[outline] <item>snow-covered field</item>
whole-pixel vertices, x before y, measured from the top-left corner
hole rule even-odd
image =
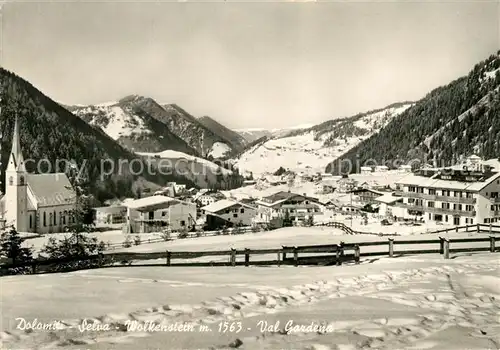
[[[154,158],[167,159],[174,161],[185,160],[208,168],[213,172],[218,172],[222,174],[228,175],[232,173],[231,171],[221,167],[218,165],[208,160],[187,154],[179,151],[171,150],[166,150],[158,153],[136,152],[136,153],[142,156]]]
[[[499,345],[500,284],[498,254],[485,253],[445,260],[438,255],[362,261],[360,265],[336,267],[271,267],[262,268],[226,267],[192,268],[138,267],[98,269],[62,274],[2,277],[1,303],[2,313],[2,347],[10,349],[190,349],[225,349],[238,347],[245,349],[497,349]],[[17,318],[50,324],[60,321],[57,331],[37,330],[28,332],[17,329]],[[134,320],[140,325],[158,325],[156,329],[134,329]],[[94,329],[83,328],[84,323],[91,324],[95,322]],[[182,326],[184,331],[174,331]]]

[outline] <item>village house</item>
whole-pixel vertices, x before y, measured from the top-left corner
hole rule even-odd
[[[13,226],[18,232],[51,233],[65,232],[68,226],[75,222],[74,211],[76,207],[76,193],[65,173],[35,174],[27,172],[20,144],[19,125],[16,117],[13,136],[12,146],[5,174],[5,194],[0,201],[0,213],[3,225]]]
[[[375,172],[386,172],[390,169],[388,167],[384,165],[379,165],[381,166],[376,166],[375,168]]]
[[[226,198],[224,194],[219,191],[213,190],[201,190],[197,195],[193,197],[194,201],[201,207],[211,204],[219,200]]]
[[[113,206],[98,207],[93,209],[95,213],[95,218],[96,224],[123,224],[126,220],[127,208],[122,205],[111,205]]]
[[[363,205],[376,203],[375,200],[378,197],[382,196],[384,193],[382,192],[367,188],[361,188],[359,189],[355,189],[349,192],[353,195],[353,197],[355,202],[359,202]]]
[[[218,201],[201,208],[202,214],[206,216],[206,226],[208,230],[214,230],[224,226],[250,226],[254,217],[256,216],[257,210],[255,207],[240,202],[227,199]]]
[[[399,217],[403,217],[404,215],[403,213],[404,209],[397,207],[397,203],[402,203],[404,198],[397,196],[392,193],[387,193],[377,198],[376,197],[374,201],[379,204],[379,214],[388,218]]]
[[[347,177],[343,177],[337,181],[337,186],[336,191],[342,193],[347,193],[353,190],[357,187],[359,182],[357,180]]]
[[[281,191],[266,197],[264,197],[256,203],[258,207],[257,209],[258,213],[254,221],[254,222],[259,223],[263,222],[266,223],[277,221],[274,219],[283,219],[288,211],[289,218],[293,221],[304,221],[310,217],[322,213],[324,206],[319,202],[317,198],[309,197],[305,194],[302,195],[294,193]]]
[[[170,197],[158,195],[142,198],[124,203],[127,209],[126,228],[127,233],[141,233],[158,232],[164,229],[168,229],[172,231],[190,230],[194,229],[196,222],[197,209],[195,203],[189,203]]]
[[[421,216],[425,221],[449,223],[455,225],[483,223],[492,223],[500,221],[500,172],[483,163],[478,157],[472,157],[467,160],[467,163],[461,166],[439,169],[425,169],[405,177],[398,182],[399,189],[396,193],[403,199],[402,203],[397,203],[398,207],[404,209],[404,216]]]
[[[362,166],[360,169],[360,173],[363,175],[371,174],[373,170],[372,167]]]
[[[330,194],[334,192],[335,191],[335,187],[333,183],[322,182],[315,184],[315,193],[318,194]]]

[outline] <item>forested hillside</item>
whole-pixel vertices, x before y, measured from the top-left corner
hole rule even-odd
[[[496,158],[500,156],[500,60],[499,53],[476,65],[468,75],[432,91],[410,108],[396,117],[386,126],[375,134],[344,154],[326,167],[326,171],[336,173],[351,171],[356,172],[368,161],[393,167],[400,163],[417,160],[442,166],[454,164],[461,158],[475,153],[484,158]],[[348,160],[352,165],[350,170]]]
[[[6,166],[10,149],[16,113],[20,123],[21,145],[25,160],[34,160],[26,164],[28,172],[47,172],[64,171],[66,167],[63,161],[74,161],[78,169],[82,169],[80,174],[87,186],[87,190],[100,201],[117,197],[133,196],[139,188],[153,188],[173,180],[192,185],[191,182],[175,175],[161,176],[155,175],[155,170],[147,171],[146,166],[140,171],[145,162],[141,159],[131,162],[138,157],[126,150],[102,131],[92,127],[38,90],[25,80],[6,70],[0,68],[1,108],[0,118],[1,144],[1,178],[4,179]],[[102,171],[109,172],[111,164],[115,164],[113,175],[104,176]],[[119,166],[121,160],[123,166]],[[4,183],[1,190],[4,191]]]

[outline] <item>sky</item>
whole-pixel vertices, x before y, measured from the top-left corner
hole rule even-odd
[[[112,2],[50,2],[7,3],[2,7],[1,65],[21,76],[54,100],[67,104],[94,104],[117,100],[131,94],[148,96],[161,103],[176,103],[196,117],[208,115],[231,128],[277,128],[314,123],[383,107],[394,102],[419,99],[433,89],[466,74],[477,63],[500,49],[500,3],[496,1],[454,2],[270,2]]]

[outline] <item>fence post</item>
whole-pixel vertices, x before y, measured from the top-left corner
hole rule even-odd
[[[338,266],[342,265],[344,254],[344,242],[340,242],[340,243],[337,247],[337,266]]]
[[[440,243],[440,253],[441,255],[444,254],[444,239],[443,237],[439,237]]]
[[[394,253],[394,239],[392,238],[387,239],[389,240],[389,257],[393,257]]]
[[[354,247],[354,253],[355,263],[358,264],[360,263],[360,249],[359,245],[356,244]]]
[[[234,266],[236,265],[236,250],[233,248],[231,248],[231,265]]]
[[[295,266],[298,266],[298,250],[296,246],[294,246],[294,262]]]
[[[456,233],[458,233],[459,229],[457,225],[456,228]]]
[[[490,252],[494,253],[495,251],[495,237],[493,236],[488,237],[490,238]]]
[[[166,253],[166,266],[170,266],[171,264],[171,252],[167,250]]]
[[[446,238],[444,241],[444,259],[449,259],[449,255],[450,243],[449,239]]]
[[[477,227],[477,233],[480,233],[480,225],[478,222]]]
[[[466,228],[466,232],[469,232],[469,225],[466,225],[465,228]]]
[[[286,247],[284,246],[282,246],[283,252],[283,261],[285,261],[286,257]]]
[[[245,266],[249,267],[250,253],[250,249],[246,248],[245,249]]]
[[[277,262],[278,268],[281,264],[280,257],[280,254],[281,256],[280,251],[278,251],[277,256]]]

